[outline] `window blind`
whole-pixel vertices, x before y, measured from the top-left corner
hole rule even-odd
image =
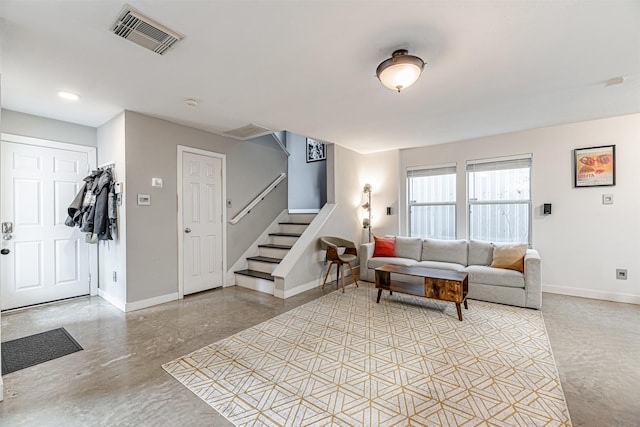
[[[511,157],[499,159],[473,160],[467,161],[467,171],[472,172],[479,172],[527,168],[531,167],[532,161],[532,154],[525,154],[517,157]]]

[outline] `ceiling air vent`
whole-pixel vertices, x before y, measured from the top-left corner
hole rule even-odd
[[[129,5],[125,5],[113,24],[110,30],[115,34],[141,46],[162,55],[166,53],[174,44],[183,39],[184,36],[173,31],[145,16]]]
[[[273,133],[273,131],[269,129],[251,123],[247,125],[236,129],[235,129],[224,132],[223,135],[231,137],[237,139],[242,140],[246,140],[266,135]]]

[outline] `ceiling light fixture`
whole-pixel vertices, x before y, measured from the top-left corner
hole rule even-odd
[[[66,100],[73,101],[78,101],[80,97],[79,95],[66,91],[61,90],[59,91],[58,92],[58,96]]]
[[[393,52],[392,57],[384,61],[377,67],[376,74],[378,78],[385,87],[399,92],[415,83],[421,74],[425,64],[421,58],[408,54],[408,50],[404,49],[400,49]]]

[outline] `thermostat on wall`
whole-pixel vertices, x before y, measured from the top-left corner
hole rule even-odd
[[[151,204],[150,197],[150,195],[138,194],[137,197],[137,204],[143,206],[147,206]]]

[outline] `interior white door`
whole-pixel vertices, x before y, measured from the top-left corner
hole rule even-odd
[[[87,174],[89,167],[88,153],[75,151],[43,147],[2,141],[2,174],[1,219],[3,224],[1,266],[1,306],[3,310],[83,295],[90,293],[89,272],[89,249],[81,232],[64,224],[67,214],[67,207],[81,187],[82,180]]]
[[[222,159],[188,152],[182,152],[182,188],[183,288],[185,295],[218,287],[223,285],[222,232]]]

